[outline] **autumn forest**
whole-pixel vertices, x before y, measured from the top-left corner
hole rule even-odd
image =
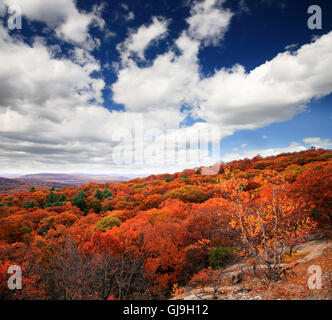
[[[247,264],[263,266],[257,278],[269,285],[280,282],[288,273],[288,269],[283,267],[286,257],[292,257],[292,250],[298,245],[316,237],[330,237],[332,222],[332,151],[312,148],[306,151],[263,158],[259,156],[220,164],[218,175],[204,175],[201,167],[173,174],[163,174],[114,183],[90,183],[75,187],[40,189],[32,187],[27,191],[0,195],[0,299],[112,299],[116,300],[139,299],[170,299],[178,296],[190,288],[200,288],[211,285],[221,271],[234,264],[245,260]],[[6,281],[8,277],[7,270],[10,265],[22,266],[23,290],[9,290]]]

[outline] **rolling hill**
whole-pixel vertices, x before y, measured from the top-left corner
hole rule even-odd
[[[75,174],[47,173],[39,173],[37,174],[31,174],[18,177],[17,179],[33,182],[52,182],[56,183],[60,182],[63,184],[73,186],[77,186],[91,182],[105,183],[108,182],[117,182],[129,179],[126,177],[121,176],[101,175]]]
[[[12,193],[30,190],[33,186],[37,189],[41,189],[60,188],[74,186],[78,186],[92,182],[102,183],[111,182],[113,183],[123,181],[129,179],[123,176],[97,175],[79,174],[81,175],[71,174],[40,173],[38,174],[30,174],[21,176],[14,178],[8,178],[0,177],[0,193],[4,194],[7,193]]]

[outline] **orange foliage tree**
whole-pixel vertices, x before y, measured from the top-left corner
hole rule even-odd
[[[236,229],[240,233],[243,246],[240,250],[240,254],[251,256],[258,260],[265,267],[267,277],[272,280],[280,280],[282,271],[281,264],[281,258],[289,247],[304,240],[304,236],[309,233],[314,226],[314,222],[306,215],[305,203],[299,200],[295,201],[288,197],[287,193],[287,189],[285,185],[279,185],[265,186],[262,190],[259,198],[252,200],[249,195],[242,194],[243,185],[234,181],[232,194],[234,203],[234,216],[230,223],[232,228]]]

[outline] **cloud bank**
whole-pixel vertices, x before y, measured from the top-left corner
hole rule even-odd
[[[188,152],[194,156],[195,149],[187,150],[187,138],[195,136],[202,130],[219,130],[220,136],[211,142],[217,145],[223,137],[230,136],[237,130],[260,128],[275,122],[284,121],[303,111],[312,99],[317,99],[332,93],[332,31],[297,50],[281,52],[277,56],[252,70],[245,70],[244,66],[238,64],[229,69],[223,68],[208,76],[201,73],[199,52],[206,46],[219,44],[226,36],[234,13],[224,7],[224,1],[210,0],[194,2],[187,20],[187,27],[167,50],[159,55],[145,67],[139,63],[145,59],[146,49],[152,47],[167,36],[170,21],[162,17],[156,17],[148,24],[130,30],[126,39],[117,46],[120,60],[117,78],[110,88],[105,87],[105,82],[99,72],[101,68],[99,61],[91,54],[91,47],[82,44],[94,41],[89,32],[90,23],[96,23],[103,29],[104,23],[96,7],[93,12],[85,13],[79,11],[72,0],[61,0],[64,4],[59,6],[58,1],[17,0],[27,18],[44,22],[50,27],[55,27],[56,36],[68,42],[77,44],[70,57],[60,57],[55,55],[52,49],[37,39],[30,45],[10,35],[4,27],[0,26],[0,146],[1,152],[0,163],[3,172],[20,171],[73,171],[104,172],[154,172],[174,171],[202,164],[201,160],[188,161]],[[113,101],[124,106],[125,111],[110,111],[103,106],[103,90],[111,90]],[[160,148],[162,141],[178,137],[176,164],[171,162],[168,147]],[[146,157],[153,159],[148,168],[145,163],[135,162],[135,152],[140,149],[147,150]],[[293,151],[302,150],[306,146],[296,143],[285,149],[273,149],[266,151],[268,155],[285,150]],[[330,141],[308,138],[303,143],[318,146],[331,146]],[[128,144],[126,158],[130,160],[123,164],[114,162],[114,155],[120,155]],[[138,118],[143,120],[143,135],[133,136]],[[187,116],[200,121],[187,128],[181,125]],[[224,155],[223,160],[245,155],[236,154]],[[248,156],[265,153],[257,150],[244,154]],[[209,164],[221,159],[211,156]]]

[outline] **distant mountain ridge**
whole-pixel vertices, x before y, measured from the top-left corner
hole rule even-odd
[[[50,182],[32,181],[17,179],[0,177],[0,194],[15,193],[15,192],[26,191],[34,187],[37,189],[50,189],[51,187],[60,188],[67,186],[69,186],[65,184],[60,182]]]
[[[75,174],[50,173],[39,173],[37,174],[30,174],[21,176],[16,178],[17,179],[28,181],[43,182],[62,182],[60,183],[76,186],[91,182],[105,183],[106,182],[116,182],[125,180],[129,179],[127,177],[119,176],[103,175],[99,174],[95,175]]]
[[[73,174],[51,173],[39,173],[35,174],[29,174],[12,178],[8,178],[0,177],[0,193],[11,193],[20,191],[24,191],[28,190],[33,187],[40,189],[44,189],[53,187],[58,188],[74,186],[75,187],[92,182],[101,183],[105,183],[109,182],[111,183],[123,181],[129,179],[128,177],[120,176],[114,176],[102,174],[97,175],[89,174]]]

